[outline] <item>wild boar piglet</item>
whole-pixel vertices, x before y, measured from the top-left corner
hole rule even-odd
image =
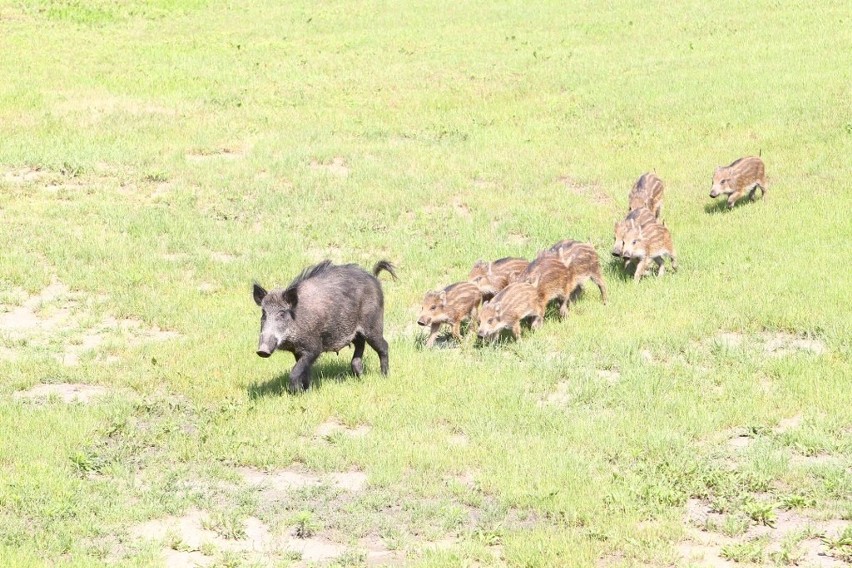
[[[761,198],[766,194],[765,164],[759,157],[751,156],[738,159],[726,167],[719,166],[714,170],[713,183],[711,188],[710,197],[715,198],[722,194],[728,195],[727,208],[732,208],[747,192],[750,199],[753,200],[757,189],[761,189]]]
[[[635,183],[628,196],[629,206],[628,212],[644,207],[654,214],[654,218],[659,218],[661,214],[663,204],[664,184],[654,173],[649,172],[643,174]]]
[[[509,284],[516,276],[525,270],[529,262],[521,258],[507,257],[491,262],[478,260],[471,269],[468,280],[479,288],[484,300],[490,299]]]
[[[472,322],[476,319],[477,311],[482,302],[482,297],[479,287],[469,282],[461,282],[450,285],[441,290],[427,292],[423,299],[420,316],[416,322],[422,326],[430,326],[430,334],[425,345],[432,347],[442,324],[449,324],[452,328],[452,335],[456,340],[461,340],[461,322],[466,319]]]
[[[480,313],[478,335],[480,339],[492,338],[504,329],[510,329],[515,339],[519,338],[521,333],[520,322],[528,318],[532,318],[532,328],[536,329],[542,324],[545,304],[542,299],[537,288],[531,284],[524,282],[516,282],[509,285],[501,291],[491,300],[482,306]]]
[[[624,237],[624,248],[622,252],[624,257],[637,261],[634,276],[634,281],[638,281],[647,273],[651,260],[658,265],[657,275],[662,276],[665,270],[665,258],[669,257],[673,271],[677,271],[677,259],[670,232],[663,224],[656,222],[649,223],[642,225],[632,221]]]

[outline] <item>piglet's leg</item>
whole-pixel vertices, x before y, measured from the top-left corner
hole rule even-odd
[[[442,324],[436,323],[432,323],[430,330],[430,334],[426,342],[426,347],[432,347],[439,332],[440,326]]]

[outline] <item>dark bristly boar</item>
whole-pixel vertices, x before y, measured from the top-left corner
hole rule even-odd
[[[524,271],[529,263],[526,259],[507,257],[491,262],[479,260],[475,263],[467,279],[479,288],[484,300],[490,299],[507,286],[516,276]]]
[[[624,258],[637,261],[634,277],[634,281],[639,281],[646,273],[652,260],[658,265],[658,276],[664,275],[665,267],[665,257],[669,257],[673,271],[677,271],[677,264],[676,255],[669,230],[661,223],[654,221],[642,225],[632,220],[624,238],[624,247],[622,251]]]
[[[760,157],[751,156],[738,159],[726,167],[716,167],[713,177],[713,183],[710,194],[710,198],[715,198],[722,194],[728,195],[727,208],[731,208],[748,192],[750,200],[754,199],[757,188],[761,189],[761,197],[765,195],[766,190],[765,171],[765,166]]]
[[[663,204],[664,183],[653,173],[648,172],[643,174],[636,182],[633,187],[628,196],[629,206],[628,213],[643,207],[647,208],[656,218],[660,217]]]
[[[622,254],[624,247],[625,237],[632,224],[637,224],[640,226],[650,223],[655,222],[655,218],[652,212],[646,208],[643,207],[632,211],[622,220],[615,224],[615,242],[612,251],[612,256],[625,259],[625,267],[629,263],[630,259]]]
[[[322,352],[336,352],[351,344],[355,344],[351,367],[356,376],[361,376],[363,369],[362,358],[366,343],[379,354],[382,375],[388,374],[388,344],[383,337],[384,298],[380,282],[376,277],[383,269],[396,278],[393,264],[383,260],[375,264],[372,275],[355,264],[336,265],[326,261],[306,269],[285,288],[268,292],[255,282],[253,290],[254,301],[262,308],[261,328],[257,355],[267,358],[277,349],[294,353],[296,364],[290,374],[290,387],[294,392],[309,387],[311,367]]]
[[[477,312],[482,302],[482,295],[479,288],[475,284],[468,282],[460,282],[451,285],[439,291],[429,291],[424,297],[420,314],[417,323],[422,326],[431,326],[430,333],[426,343],[429,348],[433,345],[442,324],[448,324],[452,326],[452,335],[457,340],[461,340],[461,324],[464,319],[469,319],[471,323],[475,321]]]
[[[590,243],[575,242],[571,247],[558,247],[559,243],[549,250],[554,252],[571,273],[572,284],[571,295],[572,300],[581,290],[590,279],[599,287],[602,303],[607,304],[607,289],[602,274],[599,257],[594,247]]]
[[[509,285],[498,293],[494,298],[482,306],[479,318],[478,338],[483,339],[493,337],[504,329],[510,329],[515,339],[519,339],[521,333],[520,322],[525,319],[532,318],[532,328],[535,329],[541,326],[546,303],[535,286],[526,282],[516,282]]]

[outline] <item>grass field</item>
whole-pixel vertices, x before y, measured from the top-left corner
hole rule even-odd
[[[0,565],[120,566],[621,566],[846,565],[852,558],[852,288],[847,263],[852,235],[852,15],[846,2],[435,2],[0,1]],[[563,322],[551,314],[542,328],[516,341],[481,347],[471,337],[428,350],[415,323],[424,292],[465,278],[475,259],[533,255],[562,237],[591,241],[601,254],[611,298],[605,307],[591,286]],[[384,378],[369,347],[362,380],[348,376],[350,350],[322,356],[314,370],[314,388],[296,397],[285,392],[291,355],[255,356],[260,313],[251,298],[251,281],[283,286],[305,266],[326,258],[369,266],[382,257],[398,264],[399,281],[383,278],[391,373]],[[631,183],[645,170],[654,170],[667,185],[663,215],[679,253],[679,272],[635,283],[610,259],[613,225],[624,213]],[[767,165],[767,197],[724,212],[708,197],[713,167],[759,152]]]

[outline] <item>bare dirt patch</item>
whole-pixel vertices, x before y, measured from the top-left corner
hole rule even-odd
[[[469,219],[472,217],[470,209],[468,205],[457,199],[453,203],[453,208],[456,214],[460,217],[465,219]]]
[[[585,198],[598,205],[605,205],[610,206],[615,205],[615,201],[598,183],[587,183],[568,176],[560,176],[557,181],[565,186],[569,193]]]
[[[470,442],[468,436],[463,433],[453,433],[448,438],[448,443],[454,446],[464,447],[468,446]]]
[[[570,403],[571,397],[569,390],[570,388],[568,381],[560,381],[552,392],[548,393],[545,398],[538,401],[538,406],[541,407],[551,406],[558,407],[565,407]]]
[[[318,425],[315,431],[315,436],[322,439],[328,439],[338,435],[343,435],[355,438],[360,438],[365,436],[370,432],[371,428],[367,425],[363,424],[350,428],[341,423],[335,419],[330,419]]]
[[[41,180],[49,175],[49,172],[37,168],[24,167],[26,168],[14,169],[5,171],[2,178],[5,182],[13,184],[20,184],[33,183]]]
[[[798,565],[830,567],[845,565],[842,561],[832,556],[828,546],[820,537],[837,538],[849,523],[841,521],[818,521],[796,511],[775,511],[773,523],[767,524],[753,523],[740,537],[729,537],[713,531],[710,527],[722,527],[725,516],[712,510],[707,502],[697,499],[688,499],[684,519],[686,539],[676,546],[681,557],[688,562],[696,562],[703,566],[733,566],[737,564],[725,558],[725,549],[751,543],[761,548],[764,562],[769,561],[772,555],[781,551],[784,543],[794,542],[792,553]]]
[[[621,377],[620,371],[615,370],[607,369],[602,369],[597,371],[597,376],[605,381],[610,384],[615,384],[619,382]]]
[[[76,296],[71,295],[67,286],[58,282],[54,282],[45,288],[39,293],[26,299],[19,307],[0,306],[0,309],[6,309],[5,313],[0,314],[0,332],[6,332],[11,338],[23,338],[35,331],[50,331],[59,328],[67,328],[71,312],[69,306],[76,302]]]
[[[797,352],[808,352],[816,355],[820,355],[826,352],[827,348],[824,342],[818,339],[802,337],[787,333],[779,332],[773,333],[767,332],[761,335],[764,342],[763,349],[765,353],[777,357],[781,357],[794,354]]]
[[[198,150],[191,151],[184,155],[186,160],[191,163],[195,163],[199,164],[219,160],[225,160],[227,161],[240,159],[245,157],[245,151],[234,148],[225,147],[225,148]]]
[[[803,417],[802,414],[798,414],[789,418],[780,420],[777,426],[772,430],[776,434],[782,434],[799,428],[803,421]]]
[[[349,177],[350,169],[343,157],[335,157],[328,161],[321,162],[315,159],[311,161],[309,165],[311,170],[319,172],[323,172],[342,178]]]
[[[39,384],[25,391],[19,391],[13,394],[13,398],[20,400],[43,400],[55,397],[65,403],[79,402],[85,404],[93,402],[97,398],[106,395],[109,391],[106,387],[82,384],[62,383],[57,384]]]
[[[277,555],[281,544],[273,537],[265,524],[258,519],[251,517],[245,520],[243,524],[242,539],[228,539],[208,527],[213,526],[209,515],[199,510],[192,510],[180,517],[172,516],[154,520],[134,526],[130,530],[130,534],[134,539],[157,541],[163,543],[163,556],[167,566],[182,566],[209,565],[215,560],[200,551],[212,548],[216,551],[224,551],[250,554],[256,560]]]
[[[237,257],[235,255],[228,253],[219,251],[215,251],[210,253],[211,259],[217,262],[224,263],[229,263],[234,261]]]
[[[276,494],[285,493],[289,491],[309,487],[327,486],[352,492],[362,491],[367,485],[367,476],[362,472],[355,471],[345,472],[336,472],[324,475],[317,474],[290,469],[284,469],[267,472],[252,467],[243,467],[236,470],[248,484],[256,486],[274,498]]]

